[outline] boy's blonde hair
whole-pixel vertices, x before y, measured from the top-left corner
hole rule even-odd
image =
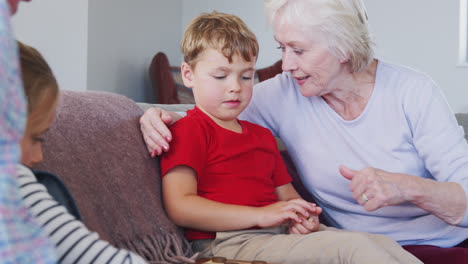
[[[231,64],[233,55],[240,55],[245,61],[250,62],[252,58],[257,58],[259,50],[257,39],[244,22],[237,16],[214,11],[210,13],[204,13],[194,19],[187,27],[184,33],[181,48],[184,57],[184,61],[192,67],[196,65],[198,56],[204,51],[209,48],[215,49],[221,52],[228,60]]]
[[[54,75],[50,67],[41,54],[34,48],[24,44],[18,41],[19,54],[20,60],[20,65],[24,89],[27,100],[27,104],[28,114],[30,114],[36,110],[40,106],[45,105],[51,106],[57,102],[59,91],[58,84]]]

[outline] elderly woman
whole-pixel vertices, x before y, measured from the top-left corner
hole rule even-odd
[[[266,0],[265,4],[283,59],[283,73],[256,85],[252,101],[240,117],[268,128],[283,140],[297,167],[304,184],[327,214],[343,229],[369,232],[388,235],[403,245],[424,245],[405,248],[427,263],[440,263],[445,260],[460,264],[468,258],[468,248],[451,248],[463,242],[468,236],[467,192],[468,188],[468,146],[464,138],[463,129],[459,126],[440,89],[428,76],[409,68],[388,63],[374,58],[373,45],[368,33],[367,17],[363,3],[359,0]],[[178,118],[173,114],[154,108],[147,111],[140,120],[143,133],[149,149],[153,155],[168,150],[171,136],[165,124],[170,124]]]

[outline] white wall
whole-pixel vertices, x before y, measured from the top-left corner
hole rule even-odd
[[[456,112],[468,112],[468,67],[457,67],[458,59],[458,36],[459,0],[444,1],[438,0],[393,0],[389,1],[377,0],[365,0],[371,28],[377,47],[377,56],[387,61],[407,65],[427,73],[435,80],[444,91],[452,108]]]
[[[101,0],[89,2],[89,33],[87,62],[88,72],[88,79],[87,84],[88,90],[104,90],[126,95],[136,101],[154,102],[154,93],[149,81],[148,70],[152,57],[159,51],[165,52],[170,60],[175,60],[179,55],[179,50],[177,44],[180,40],[181,28],[182,2],[178,0],[140,0],[136,1],[122,0]]]
[[[185,26],[195,17],[202,12],[210,12],[214,10],[221,12],[230,13],[234,14],[240,17],[255,34],[258,39],[260,47],[259,57],[257,63],[257,67],[261,68],[271,65],[281,58],[281,52],[275,48],[279,45],[274,40],[272,31],[268,24],[263,8],[263,0],[238,0],[234,1],[230,0],[199,0],[195,1],[191,0],[183,0],[182,32],[185,30]],[[178,60],[181,62],[182,58]]]
[[[88,28],[88,0],[37,0],[29,3],[21,2],[17,13],[13,18],[13,26],[18,39],[37,48],[43,55],[49,63],[55,74],[61,88],[72,90],[86,90],[87,74],[86,67]]]

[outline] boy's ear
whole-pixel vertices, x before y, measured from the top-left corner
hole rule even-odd
[[[181,74],[184,85],[185,86],[189,88],[193,88],[193,71],[190,65],[189,65],[185,62],[183,62],[181,66]]]

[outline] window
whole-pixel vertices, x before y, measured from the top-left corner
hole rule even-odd
[[[468,66],[468,0],[460,0],[459,26],[459,55],[458,62],[460,66]]]

